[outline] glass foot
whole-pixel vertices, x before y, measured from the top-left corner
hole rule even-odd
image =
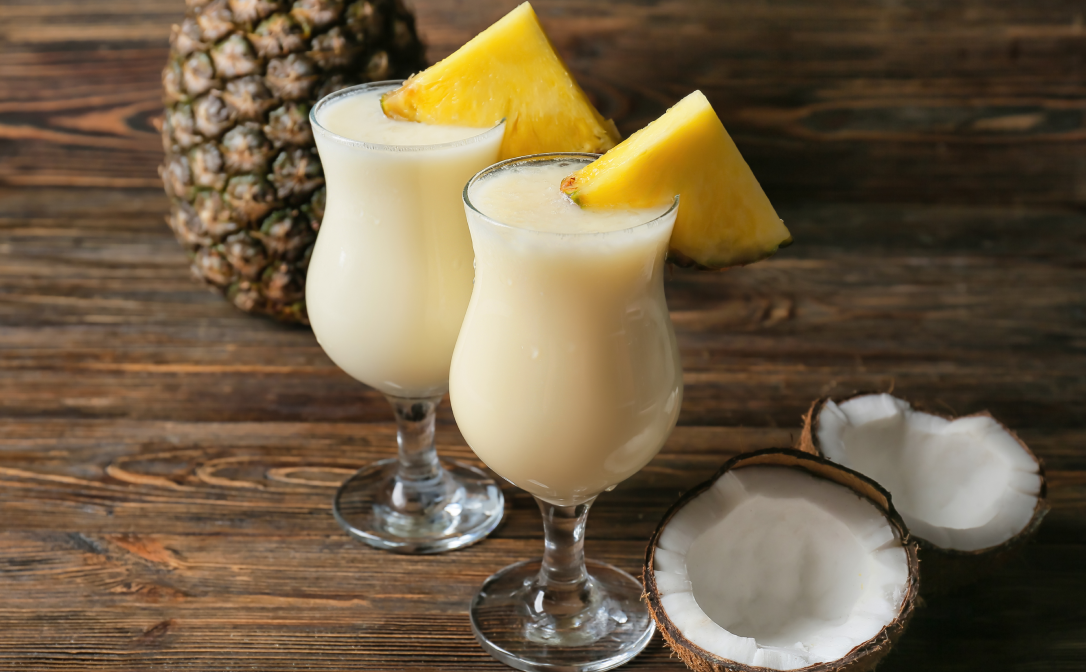
[[[655,625],[641,599],[643,591],[641,583],[628,574],[610,565],[589,561],[585,563],[589,578],[575,600],[554,604],[551,593],[539,587],[541,558],[508,566],[489,578],[471,603],[470,614],[474,634],[485,650],[506,665],[525,671],[585,672],[609,670],[626,663],[646,647],[655,631]]]
[[[440,458],[442,468],[437,477],[426,481],[405,482],[399,478],[400,461],[396,459],[386,459],[364,467],[341,485],[335,497],[333,511],[337,522],[352,536],[380,549],[409,554],[437,553],[464,547],[482,539],[498,525],[503,516],[504,498],[496,482],[478,468]]]

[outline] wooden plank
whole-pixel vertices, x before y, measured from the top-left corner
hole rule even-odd
[[[302,660],[306,669],[500,669],[473,644],[464,609],[473,592],[489,572],[539,551],[539,516],[525,496],[513,497],[511,516],[492,538],[470,549],[437,557],[393,557],[346,539],[328,515],[328,500],[336,479],[351,462],[389,454],[395,438],[390,424],[200,423],[38,420],[6,422],[0,449],[0,508],[6,512],[0,559],[0,668],[32,659],[36,669],[121,669],[158,665],[171,669],[286,669]],[[1037,542],[987,584],[932,603],[922,609],[901,646],[887,661],[886,669],[972,670],[979,661],[1026,669],[1038,653],[1020,642],[1045,641],[1048,669],[1075,669],[1080,630],[1073,620],[1060,627],[1055,614],[1073,614],[1084,589],[1086,482],[1079,432],[1024,437],[1049,461],[1054,509]],[[652,465],[602,498],[591,516],[589,555],[637,572],[648,533],[678,492],[708,475],[722,460],[742,450],[782,443],[783,430],[680,427]],[[630,669],[680,669],[657,641]],[[444,427],[438,438],[443,453],[463,459],[471,455],[454,429]]]
[[[338,482],[360,465],[395,454],[395,435],[392,423],[196,423],[102,420],[86,421],[8,420],[0,444],[0,506],[19,514],[6,522],[6,529],[116,533],[186,533],[210,524],[217,531],[230,534],[317,533],[336,536],[337,528],[329,513],[329,500]],[[647,539],[661,516],[679,494],[707,478],[727,459],[746,450],[789,445],[799,434],[795,428],[678,427],[657,459],[606,497],[593,512],[593,521],[602,521],[593,536],[605,538]],[[1080,450],[1086,431],[1024,430],[1020,434],[1045,461],[1050,472],[1057,517],[1086,514],[1086,462]],[[538,538],[538,516],[530,499],[512,487],[505,492],[514,502],[512,517],[496,536]],[[441,426],[437,440],[441,455],[479,465],[454,426]]]
[[[840,2],[671,0],[648,3],[541,0],[534,4],[558,49],[602,108],[627,134],[647,123],[692,89],[703,89],[774,200],[799,200],[1081,203],[1086,199],[1086,177],[1080,159],[1086,145],[1082,65],[1086,44],[1081,5],[1075,0],[1022,3],[970,0],[873,5]],[[7,3],[0,47],[0,184],[123,187],[156,186],[161,149],[151,121],[159,109],[158,74],[165,60],[168,27],[183,14],[179,1],[98,2]],[[477,6],[453,0],[414,1],[431,60],[445,56],[518,2],[509,0]]]
[[[5,553],[0,585],[11,598],[0,609],[0,666],[9,669],[29,663],[39,670],[67,669],[74,664],[83,669],[291,669],[504,669],[476,647],[466,620],[465,605],[488,573],[525,555],[521,542],[495,539],[445,557],[393,557],[337,537],[296,535],[237,539],[221,535],[29,535],[10,532],[0,534]],[[887,659],[884,669],[976,670],[978,665],[997,665],[1002,669],[1035,669],[1040,650],[1048,670],[1075,670],[1081,660],[1081,634],[1072,620],[1059,625],[1058,614],[1075,614],[1086,580],[1079,569],[1086,556],[1081,546],[1037,544],[983,587],[933,602],[920,610],[901,645]],[[637,542],[589,541],[590,555],[626,566],[641,550]],[[657,639],[628,669],[682,669]],[[442,589],[420,586],[422,576],[435,576]],[[20,588],[30,581],[39,587],[32,597]],[[1035,616],[1049,614],[1043,624]]]
[[[987,408],[1013,427],[1083,427],[1086,416],[1074,400],[1086,397],[1086,319],[1086,244],[1081,213],[1057,207],[1006,211],[992,207],[810,204],[781,208],[799,243],[761,264],[717,275],[675,271],[666,289],[679,335],[687,386],[681,424],[741,424],[792,427],[814,397],[863,389],[896,389],[905,396],[963,414]],[[169,418],[179,420],[259,420],[382,421],[387,417],[378,396],[345,376],[325,357],[308,331],[247,317],[188,280],[185,256],[157,217],[165,199],[149,191],[83,190],[79,199],[65,198],[65,192],[43,189],[35,200],[18,190],[0,193],[0,245],[8,252],[0,269],[0,372],[0,413],[12,416]]]

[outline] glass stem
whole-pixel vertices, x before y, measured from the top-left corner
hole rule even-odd
[[[536,497],[535,499],[543,515],[545,547],[536,588],[542,592],[542,601],[537,600],[534,609],[557,616],[571,614],[584,609],[589,598],[588,584],[589,576],[585,566],[584,544],[586,523],[589,510],[595,498],[580,504],[569,506],[554,505]]]
[[[439,462],[434,444],[436,409],[441,400],[441,396],[428,398],[402,398],[386,395],[395,412],[397,427],[398,456],[400,464],[399,472],[391,496],[392,506],[404,512],[411,512],[433,504],[434,488],[444,476],[444,471]],[[424,491],[428,494],[424,498],[419,494]]]

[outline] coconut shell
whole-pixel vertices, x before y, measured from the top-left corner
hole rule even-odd
[[[930,597],[945,594],[975,582],[999,568],[1016,555],[1028,540],[1035,535],[1044,517],[1050,509],[1047,499],[1047,486],[1043,463],[1020,437],[996,419],[987,410],[962,417],[989,417],[1013,437],[1032,460],[1037,463],[1041,482],[1040,491],[1033,515],[1027,525],[1016,535],[1001,544],[984,549],[969,551],[942,548],[920,537],[912,537],[918,542],[924,597]],[[819,417],[826,402],[831,401],[828,396],[814,401],[804,417],[804,427],[795,448],[810,454],[824,457],[818,441]],[[937,413],[906,401],[916,410],[952,421],[960,418]],[[839,400],[839,404],[858,397],[883,393],[879,392],[859,392]]]
[[[918,547],[910,537],[904,522],[893,507],[888,492],[868,477],[816,455],[790,449],[772,448],[745,453],[727,461],[713,477],[686,492],[668,510],[650,538],[642,576],[650,613],[667,644],[691,670],[698,672],[768,672],[768,668],[750,666],[720,657],[691,643],[671,621],[662,607],[653,569],[657,541],[671,519],[689,502],[707,490],[728,471],[755,466],[774,466],[802,470],[816,477],[833,481],[849,489],[870,502],[884,514],[902,543],[907,557],[909,580],[898,616],[874,637],[856,647],[841,659],[800,668],[806,672],[864,672],[874,669],[904,632],[916,606],[919,592]]]

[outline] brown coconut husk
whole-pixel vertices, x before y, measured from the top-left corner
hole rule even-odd
[[[1020,437],[986,411],[958,417],[989,417],[1013,437],[1032,460],[1037,463],[1041,484],[1038,500],[1029,523],[1016,535],[999,545],[973,551],[946,549],[920,537],[913,536],[920,548],[920,564],[923,581],[923,596],[930,597],[946,594],[973,583],[997,570],[1020,552],[1025,543],[1035,535],[1044,517],[1050,509],[1047,499],[1047,485],[1043,463]],[[798,450],[821,457],[825,457],[818,442],[818,422],[823,406],[832,398],[823,397],[814,401],[804,417],[804,426],[796,446]],[[905,400],[916,410],[952,421],[959,418],[935,412]],[[835,401],[839,404],[854,398],[883,393],[879,392],[859,392]]]
[[[889,493],[868,477],[819,456],[791,449],[771,448],[742,454],[727,461],[713,477],[686,492],[668,510],[656,528],[648,544],[642,578],[650,613],[666,643],[690,669],[699,672],[767,672],[768,668],[750,666],[722,658],[690,642],[671,621],[662,607],[653,569],[656,546],[660,535],[677,512],[729,471],[755,466],[771,466],[802,470],[816,477],[833,481],[849,489],[870,502],[885,515],[896,535],[901,539],[907,558],[909,579],[902,605],[896,618],[871,639],[856,647],[841,659],[801,668],[803,672],[866,672],[873,669],[886,656],[905,630],[917,604],[919,592],[918,546],[910,537],[904,522],[893,507]]]

